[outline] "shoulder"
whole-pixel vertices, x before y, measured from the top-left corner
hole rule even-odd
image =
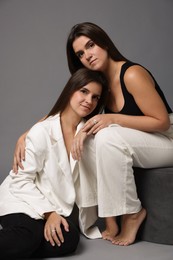
[[[150,73],[149,72],[146,68],[139,64],[135,63],[129,63],[131,64],[127,66],[125,72],[125,78],[128,79],[133,79],[139,76],[149,75],[150,77]]]
[[[59,120],[59,114],[55,116],[53,116],[48,118],[43,121],[36,123],[29,131],[26,137],[26,146],[28,142],[30,142],[36,147],[40,147],[40,149],[44,147],[44,148],[47,147],[47,146],[50,141],[50,134],[54,124]]]
[[[140,88],[141,85],[141,87],[147,84],[148,85],[155,86],[154,80],[151,74],[146,68],[139,64],[132,64],[132,65],[128,67],[124,75],[124,81],[128,90],[130,90],[136,87]]]
[[[120,71],[120,80],[122,80],[126,83],[128,83],[128,81],[132,81],[137,78],[146,73],[147,73],[147,70],[141,65],[140,64],[129,61],[126,61],[128,62],[124,62],[121,66]]]

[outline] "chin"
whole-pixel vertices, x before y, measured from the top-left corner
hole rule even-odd
[[[98,71],[102,72],[105,71],[101,68],[103,67],[98,66],[93,66],[92,69],[94,71]]]
[[[83,118],[88,116],[88,115],[92,113],[93,112],[88,112],[90,113],[81,113],[81,117]]]

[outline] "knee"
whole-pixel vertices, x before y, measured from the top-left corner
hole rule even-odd
[[[79,230],[73,223],[69,223],[69,232],[64,231],[63,233],[64,239],[64,243],[62,243],[60,251],[57,255],[62,256],[73,254],[77,249],[80,239],[80,234]],[[59,248],[58,249],[59,251]]]
[[[59,257],[68,255],[73,253],[76,251],[79,241],[79,232],[77,228],[71,223],[68,220],[69,226],[69,232],[65,231],[63,225],[62,227],[62,231],[64,239],[64,242],[59,246],[55,244],[55,246],[52,246],[49,241],[48,243],[44,238],[42,241],[42,242],[39,247],[32,256],[33,257],[37,258],[54,257]]]
[[[109,143],[109,130],[108,128],[104,128],[100,130],[95,136],[95,141],[96,147],[100,147],[100,148],[104,146],[108,141]]]
[[[116,127],[106,127],[108,128],[104,128],[98,132],[95,136],[95,141],[96,149],[104,149],[107,145],[109,148],[110,144],[111,146],[113,145],[117,145],[122,142],[122,141],[117,131],[116,132]]]

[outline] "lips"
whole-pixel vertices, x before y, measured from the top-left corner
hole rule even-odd
[[[86,109],[90,110],[91,108],[87,106],[82,105],[83,108]]]
[[[82,105],[80,106],[82,107],[84,111],[90,112],[91,111],[91,107],[90,106]]]
[[[93,59],[95,60],[90,61],[90,65],[91,65],[98,59]]]

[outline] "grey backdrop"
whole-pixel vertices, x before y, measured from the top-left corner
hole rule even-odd
[[[172,27],[173,21],[173,0],[53,0],[0,0],[0,181],[6,176],[11,168],[15,143],[20,135],[48,112],[56,100],[58,95],[65,84],[70,75],[68,70],[65,49],[67,36],[72,26],[77,23],[87,21],[96,23],[106,30],[120,51],[131,60],[138,62],[150,69],[159,83],[172,107],[173,103],[172,77],[173,71],[172,65],[173,57],[173,31]]]

